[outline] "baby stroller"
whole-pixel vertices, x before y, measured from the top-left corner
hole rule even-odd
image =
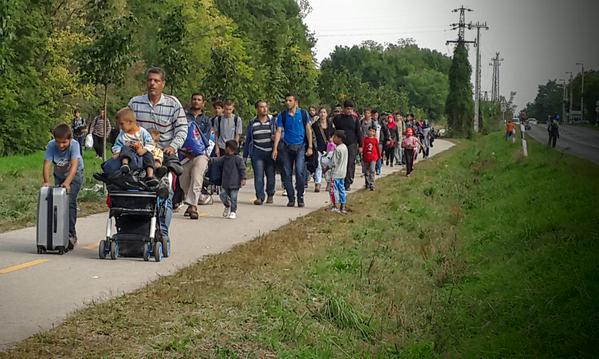
[[[99,258],[104,259],[109,255],[113,260],[120,256],[127,257],[142,257],[146,262],[153,256],[156,262],[160,262],[162,258],[170,256],[170,241],[163,237],[159,224],[159,219],[165,215],[165,203],[169,194],[168,189],[173,178],[171,173],[162,177],[158,186],[151,188],[144,185],[143,181],[137,177],[142,174],[135,171],[128,175],[119,174],[109,178],[96,173],[94,177],[108,183],[107,205],[110,209],[106,227],[106,238],[100,241],[99,248]],[[113,217],[117,233],[112,234]]]
[[[143,257],[144,261],[148,261],[152,257],[158,262],[170,255],[170,241],[164,239],[158,224],[160,216],[164,213],[164,200],[159,197],[156,192],[151,192],[131,190],[127,191],[112,191],[108,193],[107,203],[110,209],[106,227],[106,239],[100,241],[99,250],[99,256],[102,260],[109,254],[113,260],[120,256],[129,257]],[[116,233],[112,234],[113,217],[116,225]]]

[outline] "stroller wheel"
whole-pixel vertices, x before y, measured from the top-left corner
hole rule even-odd
[[[162,237],[160,240],[160,242],[162,246],[163,257],[167,259],[170,255],[171,254],[170,241]]]
[[[143,257],[144,261],[149,261],[150,254],[150,250],[148,242],[145,242],[143,245]]]
[[[114,240],[110,242],[110,258],[115,261],[118,256],[118,250],[116,240],[115,242]]]
[[[161,261],[163,256],[162,251],[162,243],[157,241],[157,242],[154,243],[154,257],[156,262],[160,262]]]
[[[100,241],[98,249],[99,253],[99,258],[101,259],[105,259],[106,257],[106,239],[105,241],[104,239]]]

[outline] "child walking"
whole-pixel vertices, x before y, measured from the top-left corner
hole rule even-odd
[[[112,149],[114,160],[120,159],[121,163],[121,173],[129,173],[132,167],[137,168],[141,159],[143,168],[146,170],[147,179],[145,183],[149,186],[156,186],[159,182],[154,176],[154,165],[155,167],[153,152],[155,149],[154,142],[149,132],[145,129],[137,125],[135,114],[132,110],[127,107],[118,111],[116,115],[117,120],[121,129]]]
[[[236,219],[237,201],[239,189],[246,185],[246,169],[245,164],[241,156],[237,155],[238,147],[237,141],[233,140],[229,140],[225,142],[225,152],[223,156],[216,158],[210,158],[210,162],[218,167],[221,172],[221,188],[220,197],[225,208],[222,216],[229,219]]]
[[[414,136],[414,132],[412,128],[408,128],[406,131],[406,135],[402,141],[401,145],[404,150],[405,155],[406,159],[406,176],[410,176],[413,170],[414,160],[417,153],[418,148],[419,144],[421,147],[420,141]]]
[[[365,175],[365,186],[373,192],[375,188],[375,174],[377,161],[382,158],[382,157],[378,141],[376,137],[376,128],[372,125],[368,130],[368,137],[364,138],[362,147],[363,149],[363,156]]]
[[[346,208],[346,201],[345,178],[347,173],[348,159],[348,151],[347,147],[344,143],[345,137],[345,132],[342,130],[336,130],[333,136],[333,140],[336,146],[333,156],[333,170],[332,174],[334,179],[333,188],[335,200],[331,209],[333,211],[338,211],[344,214],[347,213]],[[339,203],[339,208],[337,208],[337,203]]]
[[[73,135],[71,130],[67,124],[60,124],[54,128],[53,133],[54,139],[48,143],[45,153],[43,167],[43,187],[47,187],[51,186],[50,179],[50,170],[53,165],[54,184],[65,188],[69,195],[69,250],[72,250],[77,242],[77,237],[75,228],[77,219],[77,197],[84,180],[83,171],[84,166],[79,143],[73,139]]]

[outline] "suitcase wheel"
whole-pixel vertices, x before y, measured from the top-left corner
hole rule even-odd
[[[58,253],[60,255],[64,255],[62,254],[66,253],[65,247],[60,246],[62,247],[57,247]]]
[[[42,246],[37,246],[37,254],[44,254],[46,253],[46,249]]]

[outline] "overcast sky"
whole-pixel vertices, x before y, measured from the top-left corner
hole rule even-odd
[[[336,45],[350,46],[368,40],[374,40],[381,43],[394,43],[400,38],[414,38],[419,46],[438,50],[445,54],[451,54],[454,48],[445,41],[457,39],[457,31],[450,30],[450,24],[458,22],[458,14],[450,11],[463,4],[475,11],[466,13],[466,22],[486,21],[490,29],[482,34],[481,48],[482,68],[482,91],[488,90],[490,96],[492,69],[489,63],[497,50],[504,60],[500,69],[500,93],[508,98],[510,91],[517,91],[515,102],[520,108],[534,99],[539,84],[551,79],[567,79],[566,71],[579,72],[581,67],[575,64],[582,61],[587,68],[599,69],[599,0],[472,0],[466,1],[436,0],[310,0],[312,11],[305,20],[310,30],[315,32],[318,42],[316,46],[316,57],[319,62],[330,54]],[[466,30],[466,40],[474,40],[476,32]],[[470,55],[473,68],[475,63],[475,49],[471,47]]]

